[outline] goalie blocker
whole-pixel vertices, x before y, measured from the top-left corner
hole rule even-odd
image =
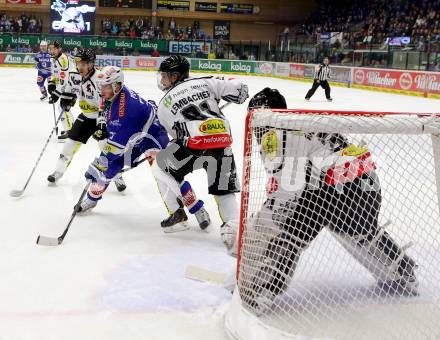
[[[381,287],[400,294],[417,294],[418,283],[415,274],[416,262],[405,253],[406,247],[400,247],[378,222],[382,199],[380,184],[370,152],[366,147],[353,145],[343,135],[335,133],[304,133],[300,131],[268,127],[254,133],[258,142],[262,161],[269,180],[266,189],[267,196],[263,205],[250,219],[246,237],[252,237],[252,242],[243,244],[242,252],[246,252],[247,257],[252,253],[253,266],[246,266],[246,270],[240,271],[240,295],[245,305],[257,315],[261,315],[270,308],[276,297],[286,292],[302,253],[326,226],[336,240],[362,265],[374,276]],[[251,98],[249,109],[265,108],[286,109],[286,100],[277,90],[266,88]]]

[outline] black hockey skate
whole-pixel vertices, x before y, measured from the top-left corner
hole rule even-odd
[[[78,204],[75,208],[78,213],[84,213],[92,209],[97,206],[97,201],[90,200],[89,198],[85,198],[79,205]]]
[[[57,137],[59,142],[66,142],[64,141],[68,138],[68,134],[67,131],[62,131],[58,137]]]
[[[122,192],[126,190],[127,187],[125,182],[121,175],[114,179],[114,183],[118,191],[118,192]]]
[[[47,99],[48,97],[48,95],[47,94],[43,94],[40,98],[40,101],[43,101]]]
[[[187,222],[188,219],[186,214],[183,208],[180,208],[177,210],[166,219],[161,222],[161,228],[162,226],[164,232],[167,233],[171,233],[183,231],[189,229]]]
[[[56,171],[54,173],[50,174],[47,178],[48,182],[51,184],[57,184],[55,183],[59,181],[58,180],[63,176],[63,173]]]
[[[401,296],[418,296],[419,294],[418,287],[419,283],[415,274],[415,271],[418,267],[414,260],[407,255],[404,255],[400,263],[398,268],[396,277],[393,281],[381,282],[380,287],[383,292],[388,295]]]
[[[195,216],[199,224],[199,227],[203,230],[207,230],[211,223],[210,217],[208,213],[204,207],[201,207],[195,214]]]

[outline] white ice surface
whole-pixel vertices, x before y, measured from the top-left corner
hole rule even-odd
[[[99,152],[94,139],[80,149],[66,174],[57,187],[48,187],[46,178],[53,170],[62,145],[52,140],[23,198],[15,199],[8,196],[11,189],[21,189],[40,152],[53,124],[52,106],[39,101],[35,69],[1,68],[0,75],[3,85],[0,89],[0,178],[2,182],[0,190],[0,340],[120,339],[129,340],[139,339],[220,340],[226,339],[223,329],[223,314],[231,295],[221,287],[189,281],[182,276],[187,264],[196,265],[222,272],[234,270],[235,261],[226,255],[218,235],[219,218],[214,200],[207,195],[206,178],[203,171],[189,177],[199,197],[205,201],[214,223],[214,230],[209,234],[198,231],[195,219],[191,219],[192,230],[180,234],[166,235],[161,232],[159,224],[166,213],[148,167],[142,166],[125,175],[128,188],[124,194],[119,194],[112,185],[94,212],[76,219],[62,246],[51,248],[38,247],[35,243],[37,235],[57,236],[62,232],[84,184],[83,174],[88,164]],[[438,111],[438,101],[427,99],[336,87],[332,89],[333,103],[327,103],[321,90],[307,103],[302,100],[310,84],[262,77],[238,77],[249,85],[251,95],[266,86],[278,88],[287,99],[289,108],[430,112]],[[143,72],[126,72],[126,84],[146,98],[159,101],[162,93],[157,89],[155,74]],[[232,124],[235,142],[234,149],[240,174],[244,122],[247,103],[239,106],[231,105],[225,111]]]

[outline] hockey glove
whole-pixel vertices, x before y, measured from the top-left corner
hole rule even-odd
[[[239,104],[241,104],[245,102],[248,97],[249,99],[248,86],[244,84],[243,83],[240,89],[239,88],[238,100],[237,100]]]
[[[57,95],[53,94],[51,94],[48,101],[49,104],[53,104],[57,102],[59,98]]]
[[[51,93],[51,96],[56,89],[56,85],[53,83],[49,83],[48,86],[48,91],[50,95]]]
[[[107,179],[104,173],[108,168],[108,161],[106,157],[104,156],[99,156],[101,157],[95,159],[89,166],[85,174],[85,178],[92,181],[92,183],[96,183],[100,185],[104,185],[108,184],[109,180],[110,179]]]
[[[76,102],[76,98],[61,98],[60,103],[60,107],[65,111],[70,111],[71,107],[73,107],[74,106]]]
[[[94,134],[93,133],[93,138],[98,141],[104,140],[104,139],[108,138],[109,135],[107,129],[106,121],[104,117],[102,116],[100,116],[97,120],[97,128]]]

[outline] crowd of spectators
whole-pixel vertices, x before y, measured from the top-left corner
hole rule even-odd
[[[426,50],[428,43],[440,41],[440,0],[421,0],[417,1],[403,0],[378,0],[366,1],[362,0],[346,1],[325,0],[320,2],[320,8],[304,24],[297,28],[296,33],[304,34],[319,41],[321,34],[335,32],[343,32],[342,38],[334,43],[337,48],[359,45],[378,45],[384,47],[388,37],[410,37],[410,45],[421,51]]]
[[[23,14],[19,16],[11,16],[0,12],[0,33],[42,33],[42,20],[33,15],[27,15]]]
[[[200,21],[194,21],[193,24],[185,27],[181,26],[172,18],[165,25],[165,20],[162,18],[158,18],[157,25],[153,25],[150,18],[144,18],[140,17],[136,19],[132,18],[123,20],[108,18],[103,19],[101,23],[102,29],[102,34],[105,36],[112,36],[136,38],[149,39],[183,40],[203,40],[207,38],[204,31],[200,27]]]

